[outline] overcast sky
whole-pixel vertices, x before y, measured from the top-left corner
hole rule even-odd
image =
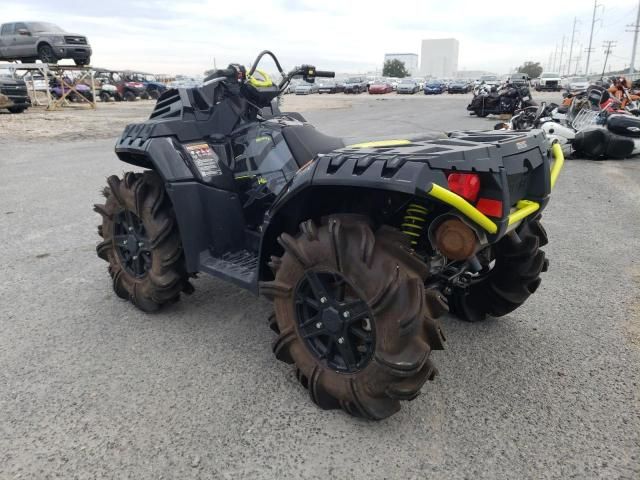
[[[53,22],[70,31],[87,35],[94,50],[92,65],[114,68],[128,68],[159,73],[199,74],[212,67],[214,57],[219,68],[231,62],[248,64],[261,49],[271,49],[278,55],[285,68],[302,63],[311,63],[322,69],[332,69],[342,72],[362,72],[381,68],[385,52],[410,52],[420,54],[420,39],[454,37],[460,41],[459,69],[489,70],[498,73],[505,73],[528,60],[548,63],[550,55],[565,33],[567,37],[564,57],[568,57],[570,39],[574,15],[579,20],[573,57],[580,52],[584,63],[593,7],[592,0],[473,1],[469,0],[431,1],[427,0],[375,1],[321,0],[224,0],[110,0],[101,2],[66,0],[0,0],[0,22],[34,20]],[[617,44],[610,61],[615,68],[623,68],[629,64],[633,34],[625,32],[626,26],[636,21],[637,0],[598,0],[605,6],[599,10],[594,37],[591,70],[602,69],[604,40],[616,40]]]

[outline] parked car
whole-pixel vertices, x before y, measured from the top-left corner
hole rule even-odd
[[[426,83],[423,91],[425,95],[441,94],[446,91],[446,85],[442,81],[436,80],[431,80]]]
[[[412,79],[405,78],[400,81],[398,85],[396,90],[398,94],[414,94],[419,91],[419,87],[417,82]]]
[[[339,93],[344,91],[344,85],[336,82],[324,82],[318,85],[318,93],[320,94],[324,93],[331,94]]]
[[[312,83],[303,82],[296,87],[295,92],[296,95],[307,95],[319,92],[319,88],[316,84]]]
[[[471,90],[471,86],[468,82],[461,80],[456,80],[451,83],[447,88],[447,93],[452,94],[463,94],[467,93]]]
[[[363,77],[350,77],[344,84],[344,94],[351,93],[358,94],[367,91],[367,80]]]
[[[57,63],[59,60],[69,58],[74,60],[75,64],[80,66],[89,64],[92,51],[86,37],[82,35],[67,32],[56,25],[46,22],[14,22],[2,24],[0,28],[0,60],[19,60],[24,63],[33,63],[38,59],[45,63]]]
[[[384,94],[393,92],[393,87],[389,83],[381,81],[377,81],[370,85],[368,90],[369,94]]]
[[[536,87],[536,91],[541,91],[545,90],[550,91],[561,91],[561,77],[559,73],[553,72],[543,72],[540,77],[539,83]]]
[[[576,92],[586,90],[590,85],[589,80],[585,77],[570,77],[565,80],[563,85],[564,89],[570,92]]]
[[[26,83],[22,79],[16,78],[12,70],[4,68],[0,70],[0,109],[6,108],[12,113],[21,113],[31,106],[31,101],[28,95]]]
[[[491,87],[497,87],[499,86],[501,82],[499,78],[495,75],[484,75],[479,78],[479,80],[478,84],[483,84],[487,85]]]
[[[39,73],[34,73],[30,72],[24,75],[23,79],[27,85],[30,91],[46,91],[49,89],[48,84],[43,75]]]
[[[507,81],[507,82],[512,84],[514,85],[518,85],[529,86],[530,84],[530,77],[525,73],[513,73],[508,76]]]

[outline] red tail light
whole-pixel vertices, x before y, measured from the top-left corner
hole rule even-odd
[[[452,173],[447,176],[449,189],[460,196],[471,202],[475,202],[477,200],[480,188],[480,180],[478,174],[464,173]]]
[[[499,218],[501,218],[502,214],[503,206],[502,201],[493,199],[484,198],[480,198],[476,206],[479,211],[488,216]]]

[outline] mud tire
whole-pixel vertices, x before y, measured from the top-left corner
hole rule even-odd
[[[447,296],[452,313],[463,320],[472,322],[483,321],[487,316],[500,317],[510,313],[522,305],[537,289],[541,282],[540,274],[548,270],[548,261],[540,248],[548,243],[547,234],[540,222],[540,215],[522,224],[517,230],[520,239],[519,243],[507,235],[499,241],[495,250],[495,266],[484,279],[466,289],[456,288]]]
[[[425,382],[434,378],[438,372],[429,357],[432,350],[442,350],[444,339],[435,319],[448,309],[440,293],[432,290],[425,291],[424,281],[429,269],[411,250],[405,235],[389,227],[382,227],[374,233],[366,217],[351,215],[334,215],[324,219],[319,227],[311,220],[302,223],[297,237],[283,233],[278,240],[284,251],[282,258],[273,257],[270,265],[275,275],[275,281],[261,283],[261,292],[274,301],[275,317],[270,326],[279,335],[272,346],[278,360],[295,364],[298,380],[307,389],[313,402],[323,409],[342,409],[349,414],[374,420],[381,420],[400,410],[400,401],[414,399]],[[339,272],[368,306],[375,329],[375,344],[371,358],[360,370],[352,373],[340,373],[328,367],[326,362],[313,353],[300,333],[295,304],[295,288],[309,270]]]
[[[94,210],[102,216],[102,224],[98,226],[98,233],[103,239],[96,247],[98,256],[109,263],[108,270],[111,277],[114,291],[122,299],[129,300],[137,307],[146,312],[156,311],[165,305],[178,301],[181,292],[192,293],[193,288],[188,279],[179,233],[173,210],[162,181],[155,172],[147,171],[143,173],[127,172],[122,179],[114,175],[107,179],[108,186],[102,192],[106,199],[105,204],[94,204]],[[151,255],[151,265],[143,277],[134,276],[123,266],[114,241],[114,219],[122,210],[127,210],[135,214],[143,224],[149,240]]]

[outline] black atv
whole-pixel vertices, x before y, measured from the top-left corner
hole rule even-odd
[[[563,161],[560,152],[553,166],[544,136],[539,131],[436,134],[347,145],[343,139],[321,134],[298,113],[281,113],[277,99],[294,77],[309,81],[335,75],[305,64],[286,74],[271,51],[262,52],[248,72],[238,64],[212,74],[201,87],[169,90],[160,97],[148,121],[127,126],[114,149],[121,160],[145,170],[107,178],[106,203],[94,207],[104,220],[97,230],[103,239],[97,247],[98,256],[107,262],[116,295],[151,313],[193,291],[189,278],[202,271],[274,300],[274,311],[269,324],[277,334],[273,347],[276,358],[295,365],[298,378],[316,404],[325,409],[341,408],[351,414],[379,420],[399,411],[401,401],[415,399],[424,383],[438,373],[429,357],[432,350],[443,349],[443,338],[436,318],[449,310],[469,321],[507,314],[521,305],[537,289],[547,262],[541,248],[548,240],[539,220]],[[271,56],[283,77],[277,86],[256,66],[265,55]]]

